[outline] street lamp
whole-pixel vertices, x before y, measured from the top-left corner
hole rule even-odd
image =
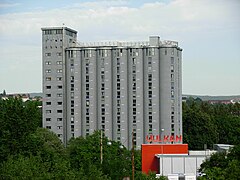
[[[103,133],[101,129],[100,133],[101,131],[100,140],[100,162],[102,165],[103,161]],[[107,143],[108,146],[111,146],[112,144],[111,140],[110,142],[109,140]],[[120,145],[119,148],[122,149],[125,147],[122,145]]]
[[[102,165],[103,159],[103,150],[102,137],[102,130],[100,130],[101,135],[100,136],[100,162]]]
[[[162,158],[161,162],[162,160],[161,167],[161,172],[162,170],[161,174],[163,177],[163,142],[162,140],[161,150],[162,156]],[[164,128],[162,128],[161,131],[161,139],[163,136]]]
[[[131,157],[132,165],[132,180],[134,180],[135,169],[134,164],[134,133],[132,130],[132,153]]]

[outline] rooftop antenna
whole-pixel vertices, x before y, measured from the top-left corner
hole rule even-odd
[[[63,23],[63,26],[65,26],[65,23]]]

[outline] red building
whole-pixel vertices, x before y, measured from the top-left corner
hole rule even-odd
[[[157,157],[155,156],[158,154],[165,154],[184,155],[188,155],[188,144],[142,144],[142,172],[147,173],[150,171],[153,171],[157,173],[157,174],[161,173],[159,171],[159,161]]]

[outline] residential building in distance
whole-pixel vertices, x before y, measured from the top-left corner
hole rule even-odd
[[[137,149],[141,149],[141,144],[148,143],[146,136],[159,135],[164,138],[166,143],[176,143],[168,138],[182,135],[182,51],[177,42],[171,41],[161,41],[159,36],[150,36],[149,41],[143,42],[105,42],[79,43],[77,40],[77,31],[66,27],[51,27],[47,28],[42,28],[42,49],[43,89],[43,126],[55,132],[62,141],[66,144],[71,137],[86,136],[92,133],[96,130],[102,130],[109,139],[120,142],[128,148],[132,148],[132,137],[134,140],[134,145]],[[150,143],[158,143],[153,141]]]

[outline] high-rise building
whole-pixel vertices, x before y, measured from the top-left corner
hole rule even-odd
[[[72,137],[85,136],[90,134],[97,130],[102,130],[108,138],[122,143],[128,148],[132,147],[132,132],[136,148],[140,149],[141,144],[147,143],[146,135],[172,136],[182,136],[182,107],[181,103],[182,91],[182,51],[177,42],[171,41],[160,41],[159,36],[150,36],[149,41],[143,42],[107,42],[81,43],[77,42],[77,32],[67,27],[53,27],[49,28],[42,28],[42,47],[43,79],[43,126],[54,131],[65,144]]]

